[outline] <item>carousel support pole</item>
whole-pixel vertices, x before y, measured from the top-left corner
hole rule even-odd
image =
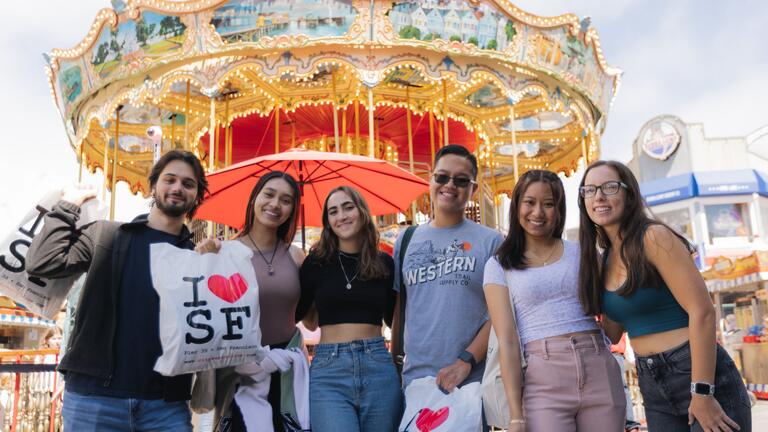
[[[430,156],[431,154],[430,164],[432,164],[434,160],[435,156],[435,134],[433,122],[433,116],[432,112],[428,111],[427,112],[428,119],[429,125],[430,149]]]
[[[215,163],[216,137],[217,133],[216,128],[216,120],[215,116],[216,112],[215,99],[211,96],[210,103],[210,114],[209,137],[209,164],[208,168],[209,172],[213,172],[215,169]],[[216,223],[212,221],[207,224],[208,236],[210,238],[214,238],[217,232]]]
[[[477,125],[474,128],[474,133],[475,155],[477,159],[478,163],[478,199],[480,219],[481,224],[485,225],[485,206],[484,185],[483,170],[481,158],[481,147],[479,138],[477,130]]]
[[[415,173],[414,157],[413,150],[413,136],[411,115],[410,100],[410,93],[409,88],[410,87],[406,86],[406,115],[407,137],[408,141],[409,163],[409,169],[412,174]],[[415,225],[416,223],[416,204],[414,200],[411,204],[412,224]]]
[[[225,112],[223,124],[224,128],[224,164],[225,166],[229,164],[230,154],[230,130],[229,109],[230,101],[228,96],[225,96]]]
[[[228,166],[232,164],[232,147],[233,131],[232,126],[233,125],[229,124],[226,130],[227,131],[226,136],[226,144],[225,153],[226,151],[225,160],[225,165]]]
[[[108,156],[109,150],[109,138],[106,138],[104,146],[104,155],[102,169],[103,167],[104,182],[102,192],[102,202],[106,202],[106,192],[108,188],[109,182],[108,177],[109,165],[109,160]]]
[[[85,163],[85,152],[84,152],[86,141],[85,143],[85,139],[84,138],[81,142],[80,147],[79,168],[78,177],[78,183],[82,183],[83,173],[83,167]]]
[[[586,142],[586,136],[582,136],[581,142],[582,158],[583,156],[584,166],[585,170],[588,165],[589,165],[587,149]]]
[[[120,112],[122,108],[122,105],[118,105],[116,112],[115,138],[114,142],[112,164],[112,172],[111,185],[109,217],[110,222],[114,220],[115,206],[116,190],[118,158],[120,121]]]
[[[185,111],[184,110],[185,118],[184,141],[184,150],[190,150],[189,137],[189,133],[190,111],[190,107],[191,87],[190,80],[187,80],[186,83]]]
[[[216,120],[215,116],[216,114],[215,99],[211,96],[210,103],[210,114],[209,137],[209,172],[213,172],[215,168],[216,130]]]
[[[369,132],[368,157],[375,157],[374,126],[374,104],[373,89],[369,87],[368,90],[368,120]]]
[[[500,212],[498,198],[498,189],[496,176],[495,163],[495,157],[494,159],[495,150],[489,140],[490,152],[490,168],[491,188],[493,201],[494,211],[494,220],[495,228],[498,229],[501,219],[499,213]]]
[[[359,100],[355,98],[355,146],[358,147],[362,147],[360,143],[360,121],[359,114],[360,116],[359,107]],[[360,148],[360,152],[362,153],[362,148]]]
[[[170,118],[171,122],[171,133],[170,137],[171,145],[171,149],[175,149],[175,126],[177,114],[173,113]]]
[[[280,139],[279,135],[280,129],[280,107],[278,104],[275,108],[274,125],[275,129],[274,136],[275,149],[274,153],[276,154],[280,152]]]
[[[332,65],[331,67],[332,83],[332,107],[333,117],[334,133],[335,147],[335,151],[337,154],[340,150],[339,127],[338,122],[336,86],[336,77],[335,72]]]
[[[220,157],[219,153],[219,149],[218,147],[221,142],[222,137],[221,139],[220,129],[217,124],[217,126],[215,130],[215,138],[214,142],[216,146],[214,153],[213,164],[213,170],[216,170],[218,168],[219,164]]]
[[[349,140],[347,134],[347,123],[346,116],[347,112],[346,108],[342,108],[341,113],[342,122],[341,135],[344,138],[345,152],[350,153],[355,153],[351,148],[350,150]]]
[[[517,182],[519,178],[519,169],[518,158],[517,143],[515,127],[515,115],[514,106],[512,103],[510,106],[510,119],[511,135],[513,150],[513,170],[515,182]]]
[[[444,116],[443,125],[443,137],[444,139],[443,146],[449,145],[449,125],[448,121],[447,98],[447,82],[444,78],[442,84],[443,98],[443,118]]]

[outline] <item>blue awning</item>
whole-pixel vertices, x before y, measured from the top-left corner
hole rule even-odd
[[[699,172],[694,173],[695,180],[698,186],[699,195],[704,196],[730,195],[741,194],[761,193],[766,194],[765,182],[759,176],[755,170],[730,170],[728,171],[721,171]]]
[[[692,173],[680,175],[643,182],[640,186],[641,192],[645,200],[648,205],[656,205],[690,198],[697,195],[696,184]]]
[[[715,171],[688,173],[641,183],[640,186],[641,192],[648,205],[652,206],[686,199],[698,196],[710,196],[737,195],[757,193],[764,196],[768,196],[768,174],[750,169],[740,170]]]

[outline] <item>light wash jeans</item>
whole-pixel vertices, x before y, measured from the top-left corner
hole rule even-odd
[[[127,398],[119,398],[81,394],[65,391],[64,395],[62,411],[64,426],[64,432],[102,432],[167,431],[192,432],[190,411],[186,401],[172,402],[167,402],[161,399],[157,400],[147,400]]]
[[[310,369],[310,419],[313,432],[389,432],[397,430],[403,408],[403,398],[398,375],[390,353],[386,349],[383,338],[373,338],[337,344],[318,344]]]

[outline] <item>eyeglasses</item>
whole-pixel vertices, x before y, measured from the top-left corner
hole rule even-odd
[[[627,185],[625,183],[618,181],[608,181],[599,186],[593,185],[585,185],[580,187],[579,190],[580,195],[584,198],[590,198],[595,196],[598,189],[602,191],[603,195],[608,196],[617,194],[621,188],[627,189]]]
[[[437,173],[433,175],[435,182],[441,185],[445,185],[449,183],[449,181],[453,181],[454,186],[461,188],[465,188],[472,184],[476,182],[468,177],[456,177],[450,176],[446,174],[441,174]]]

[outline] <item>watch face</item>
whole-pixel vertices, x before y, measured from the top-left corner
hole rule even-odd
[[[711,385],[706,383],[695,383],[694,392],[698,394],[701,394],[706,395],[710,394]]]

